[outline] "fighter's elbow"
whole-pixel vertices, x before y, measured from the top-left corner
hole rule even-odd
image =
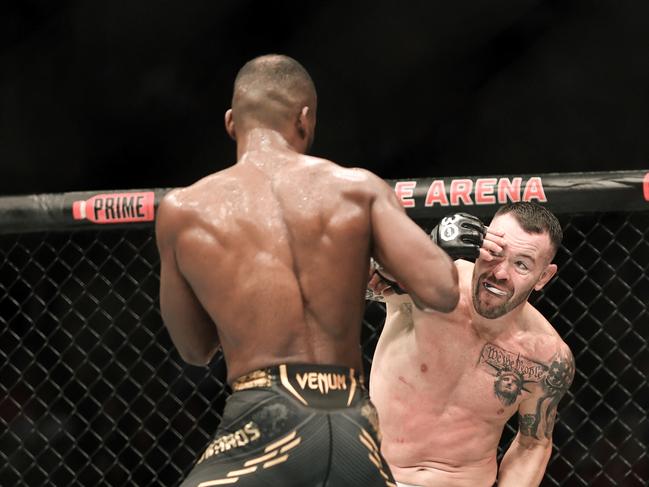
[[[437,308],[438,311],[444,313],[449,313],[453,311],[457,306],[459,302],[460,296],[459,290],[459,286],[456,284],[450,286],[444,290],[444,294],[440,296],[440,303]]]
[[[448,313],[454,310],[459,303],[460,295],[457,268],[452,263],[448,270],[449,275],[430,284],[426,288],[426,292],[419,296],[420,305],[417,306],[424,311],[435,311],[444,313]]]
[[[537,437],[530,435],[524,435],[519,433],[516,436],[512,445],[516,445],[517,448],[523,451],[551,451],[553,442],[552,437],[542,436]]]
[[[459,301],[459,291],[456,285],[456,290],[451,287],[443,289],[432,289],[430,294],[416,295],[411,294],[412,301],[421,311],[428,312],[435,312],[448,313],[453,311],[456,307]]]
[[[189,340],[177,338],[173,340],[176,349],[182,360],[188,364],[201,367],[207,367],[212,360],[220,347],[220,343],[217,341],[205,339],[196,339],[196,338]]]
[[[460,300],[459,277],[457,267],[452,262],[449,270],[451,277],[445,283],[445,288],[440,292],[443,292],[442,300],[444,305],[440,311],[448,313],[454,310],[457,306]]]
[[[179,355],[183,361],[190,365],[202,367],[207,367],[211,361],[217,349],[211,350],[186,350],[178,349]]]
[[[439,290],[437,300],[433,308],[435,311],[443,313],[449,313],[453,311],[457,306],[459,302],[460,295],[458,285],[450,286],[442,290]]]

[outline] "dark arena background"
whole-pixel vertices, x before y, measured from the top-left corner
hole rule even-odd
[[[649,268],[649,2],[638,0],[520,0],[267,2],[248,0],[116,1],[102,0],[9,0],[0,4],[0,448],[0,486],[176,486],[216,429],[228,390],[220,357],[207,369],[183,365],[171,344],[158,312],[159,261],[153,238],[154,209],[167,188],[183,186],[235,162],[235,146],[222,129],[236,71],[250,58],[275,51],[293,56],[310,71],[319,93],[318,126],[312,153],[344,165],[368,168],[390,182],[412,218],[427,229],[448,212],[465,210],[488,220],[499,203],[520,199],[538,201],[557,212],[567,236],[557,257],[560,273],[533,301],[572,348],[578,365],[574,384],[560,405],[553,454],[542,486],[649,486],[649,383]],[[368,369],[383,319],[383,307],[368,303],[362,340]],[[510,443],[513,429],[507,429],[501,447]]]

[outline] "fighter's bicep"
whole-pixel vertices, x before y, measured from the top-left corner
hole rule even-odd
[[[567,392],[573,380],[575,371],[575,363],[573,355],[565,345],[555,355],[550,362],[546,372],[531,395],[522,402],[519,407],[519,430],[522,435],[538,439],[551,438],[555,423],[559,403]]]
[[[181,272],[176,257],[176,243],[179,237],[178,217],[174,214],[177,210],[172,207],[166,211],[162,211],[156,224],[156,235],[160,257],[160,310],[163,321],[175,346],[183,359],[189,363],[200,365],[207,363],[220,343],[215,325],[195,294],[189,283]]]
[[[554,429],[554,424],[556,417],[556,409],[548,409],[544,407],[543,400],[539,398],[535,401],[529,401],[531,407],[527,408],[521,407],[518,411],[518,430],[522,438],[531,441],[538,441],[552,438],[552,432]]]
[[[408,216],[403,208],[398,202],[396,197],[393,193],[380,195],[373,203],[371,213],[373,240],[373,253],[375,257],[389,272],[397,277],[399,273],[406,271],[407,266],[417,266],[417,257],[426,256],[433,244],[423,230]]]
[[[166,324],[176,323],[180,317],[187,314],[188,310],[195,305],[192,291],[188,284],[180,272],[178,268],[174,254],[173,249],[169,249],[161,254],[160,283],[160,302],[162,317]]]
[[[156,216],[156,240],[160,258],[160,302],[163,319],[167,324],[168,318],[173,319],[178,313],[177,309],[188,307],[183,303],[189,301],[190,288],[181,274],[176,260],[175,249],[181,228],[177,223],[181,217],[179,209],[174,203],[175,202],[173,194],[169,194],[162,200]]]

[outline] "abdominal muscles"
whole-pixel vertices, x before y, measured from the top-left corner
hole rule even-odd
[[[436,362],[431,354],[412,354],[416,345],[406,338],[401,344],[395,343],[388,349],[377,349],[377,353],[388,352],[386,360],[375,360],[376,367],[372,369],[371,397],[378,410],[382,436],[382,452],[399,481],[418,485],[436,485],[431,479],[445,479],[438,485],[459,486],[479,486],[484,479],[490,487],[495,477],[497,447],[504,424],[511,414],[490,397],[484,383],[474,388],[475,384],[485,380],[475,369],[473,360],[467,360],[466,367],[453,367],[440,361]],[[454,376],[451,370],[458,371]]]

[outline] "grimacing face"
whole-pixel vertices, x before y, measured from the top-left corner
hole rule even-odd
[[[503,231],[506,243],[502,255],[490,262],[478,257],[475,263],[473,275],[473,302],[475,310],[482,316],[489,319],[499,318],[526,302],[532,291],[542,289],[556,272],[556,265],[549,263],[553,252],[548,233],[536,234],[525,232],[512,214],[504,214],[494,218],[489,228],[495,231]]]

